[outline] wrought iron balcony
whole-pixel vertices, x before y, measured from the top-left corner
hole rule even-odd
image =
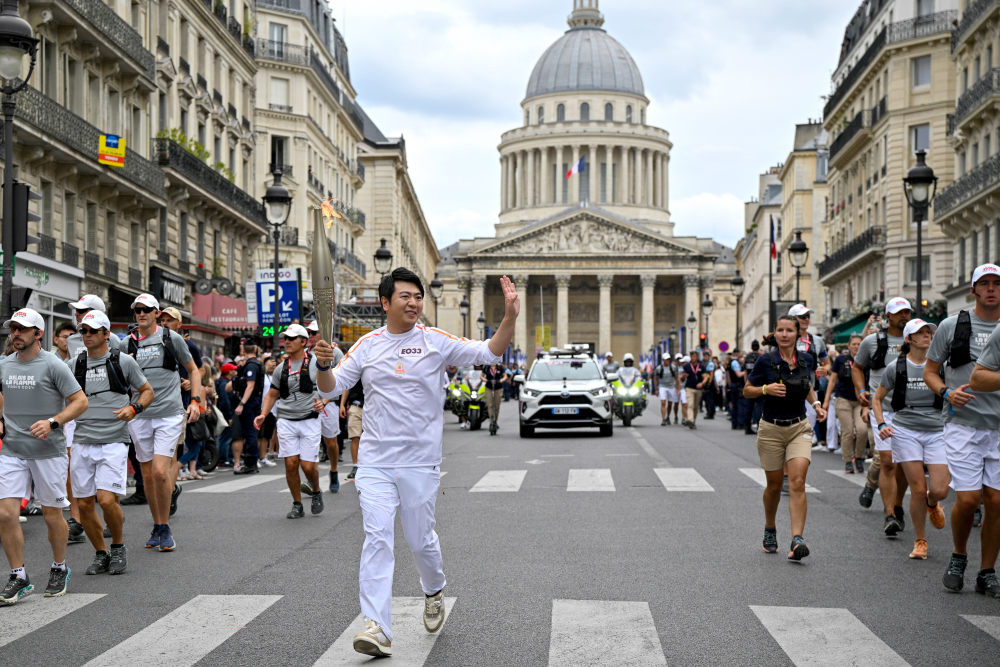
[[[227,27],[229,32],[239,44],[242,42],[242,27],[235,17],[230,16],[228,20]]]
[[[227,10],[225,4],[221,0],[217,0],[214,4],[213,12],[222,25],[226,28],[227,22]]]
[[[984,76],[959,97],[956,107],[954,117],[955,127],[959,127],[969,114],[992,97],[1000,96],[1000,68],[993,68]]]
[[[931,36],[941,33],[950,32],[958,16],[957,10],[947,10],[894,23],[889,26],[888,42],[892,44]]]
[[[987,11],[1000,8],[1000,3],[995,0],[974,0],[969,2],[962,14],[961,20],[952,32],[951,43],[951,48],[953,52],[957,47],[967,36]]]
[[[224,203],[235,212],[241,215],[252,223],[261,227],[267,226],[263,204],[241,189],[203,161],[197,158],[171,139],[157,137],[154,141],[154,149],[161,167],[173,169],[179,172],[206,192]]]
[[[63,106],[28,85],[18,94],[15,116],[22,121],[35,127],[46,138],[60,142],[79,153],[88,164],[93,163],[102,131]],[[151,161],[147,160],[131,149],[126,149],[125,168],[110,170],[153,196],[163,197],[165,193],[162,172]]]
[[[343,264],[352,270],[364,279],[366,276],[366,265],[352,252],[343,250],[340,258]]]
[[[51,236],[43,234],[39,234],[38,254],[43,257],[50,259],[55,259],[56,247],[56,239]]]
[[[150,79],[155,78],[155,59],[152,53],[145,48],[141,35],[104,2],[95,2],[91,0],[65,0],[66,4],[81,16],[97,30],[107,37],[108,43],[113,44],[122,50],[144,70]]]
[[[253,37],[248,34],[244,34],[242,40],[242,44],[244,49],[252,59],[256,57],[255,41]]]
[[[282,10],[286,11],[290,10],[299,13],[301,12],[301,0],[257,0],[257,6],[261,8]]]
[[[89,251],[84,251],[84,272],[94,275],[100,274],[100,258],[96,253]]]
[[[321,197],[325,194],[326,189],[323,183],[310,171],[308,174],[307,179],[308,185],[318,191]]]
[[[872,227],[850,241],[818,264],[819,276],[821,280],[828,275],[852,261],[870,249],[884,247],[886,242],[886,230],[882,227]]]
[[[879,123],[886,115],[887,111],[887,98],[883,97],[878,103],[878,104],[871,109],[871,126],[873,127]]]
[[[117,282],[119,279],[119,265],[118,261],[110,258],[105,258],[104,262],[105,274],[110,280]]]
[[[128,283],[130,287],[137,289],[143,289],[143,274],[142,270],[138,268],[130,267],[128,271]]]
[[[283,176],[293,177],[293,165],[289,164],[279,164],[281,165],[270,164],[268,170],[269,168],[269,173],[273,172],[276,168],[281,170]]]
[[[933,203],[935,220],[940,221],[965,202],[972,198],[990,190],[1000,191],[1000,152],[985,161],[937,193]]]
[[[272,103],[269,103],[269,110],[277,112],[286,113],[293,113],[293,107],[289,105],[285,105]]]
[[[883,28],[868,48],[850,70],[845,78],[830,96],[824,108],[824,117],[829,118],[837,105],[842,100],[868,67],[875,59],[884,47],[887,40],[887,28]]]
[[[309,52],[304,46],[266,39],[262,38],[258,38],[256,51],[259,58],[284,62],[297,65],[305,66],[309,64]]]
[[[74,268],[78,268],[79,264],[79,247],[72,243],[64,241],[62,243],[62,262]]]
[[[834,140],[831,144],[829,151],[829,155],[831,160],[855,138],[861,131],[869,127],[866,123],[866,112],[863,110],[858,112],[854,118]]]
[[[320,79],[330,92],[338,103],[341,103],[341,96],[339,87],[331,74],[320,58],[316,55],[315,51],[309,51],[309,61],[312,68]]]
[[[359,209],[351,207],[351,208],[346,209],[346,217],[363,229],[366,227],[366,217],[363,211]]]

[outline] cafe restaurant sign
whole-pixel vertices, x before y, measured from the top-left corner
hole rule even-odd
[[[242,300],[227,296],[212,293],[208,294],[201,294],[195,293],[193,297],[192,312],[193,317],[216,327],[230,329],[241,329],[247,327],[247,318],[246,303]]]

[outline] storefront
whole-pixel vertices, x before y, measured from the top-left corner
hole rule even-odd
[[[54,327],[63,321],[72,321],[72,312],[68,304],[77,300],[80,296],[80,286],[84,275],[83,271],[52,260],[27,252],[21,252],[16,254],[15,265],[14,285],[32,290],[26,304],[12,304],[17,308],[25,305],[38,311],[46,322],[46,331],[43,340],[43,349],[51,349]]]
[[[253,329],[248,325],[246,301],[214,293],[206,294],[194,293],[192,300],[192,315],[191,322],[186,328],[191,333],[191,338],[202,350],[204,355],[214,357],[216,349],[222,348],[224,356],[233,357],[238,349],[238,340],[242,333]]]

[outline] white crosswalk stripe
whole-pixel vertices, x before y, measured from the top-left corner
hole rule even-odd
[[[61,618],[103,597],[103,594],[69,594],[54,598],[44,599],[39,588],[44,589],[44,583],[40,587],[36,584],[35,592],[21,599],[14,608],[3,614],[0,624],[0,648]]]
[[[516,492],[520,489],[528,470],[493,470],[485,474],[474,486],[470,488],[470,492]]]
[[[962,615],[961,617],[992,637],[1000,642],[1000,616],[966,615]]]
[[[423,625],[424,597],[394,597],[392,603],[392,642],[393,654],[391,661],[392,667],[419,667],[424,665],[436,641],[444,629],[443,627],[433,634],[427,632]],[[371,657],[355,652],[353,648],[353,636],[365,629],[363,615],[358,615],[351,624],[338,638],[334,643],[315,663],[315,667],[330,667],[348,665],[368,664],[372,661]],[[456,597],[444,597],[445,625],[453,611]]]
[[[194,665],[282,597],[278,595],[199,595],[103,654],[86,663],[86,667],[131,667],[138,664],[178,667],[185,665]]]
[[[567,491],[574,492],[612,492],[616,490],[610,469],[570,469],[568,478]]]
[[[229,481],[191,489],[186,493],[231,493],[240,491],[269,482],[280,481],[284,482],[285,478],[284,475],[263,475],[258,473]]]
[[[893,667],[909,665],[906,661],[881,640],[847,609],[831,608],[760,606],[750,606],[753,612],[795,665],[812,667],[852,665],[876,665],[880,667]]]
[[[859,474],[847,474],[841,469],[828,469],[827,472],[839,478],[844,479],[860,487],[865,487],[867,478],[865,473]],[[904,495],[909,495],[910,493],[909,489],[907,489]]]
[[[763,488],[766,487],[766,479],[765,472],[759,468],[743,468],[739,468],[740,472],[747,476]],[[820,493],[820,490],[806,483],[806,493]]]
[[[548,665],[552,667],[643,666],[665,666],[666,662],[648,603],[631,601],[577,600],[557,600],[553,601]]]
[[[667,491],[712,492],[715,490],[694,468],[656,468],[654,471]]]

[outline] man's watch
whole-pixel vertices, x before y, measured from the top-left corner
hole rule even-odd
[[[945,385],[939,391],[939,395],[943,398],[949,389],[950,388]]]
[[[59,428],[60,428],[60,423],[54,418],[49,418],[48,420],[51,430],[55,430]]]
[[[202,401],[202,399],[200,397],[192,396],[191,400],[196,402],[200,404]]]

